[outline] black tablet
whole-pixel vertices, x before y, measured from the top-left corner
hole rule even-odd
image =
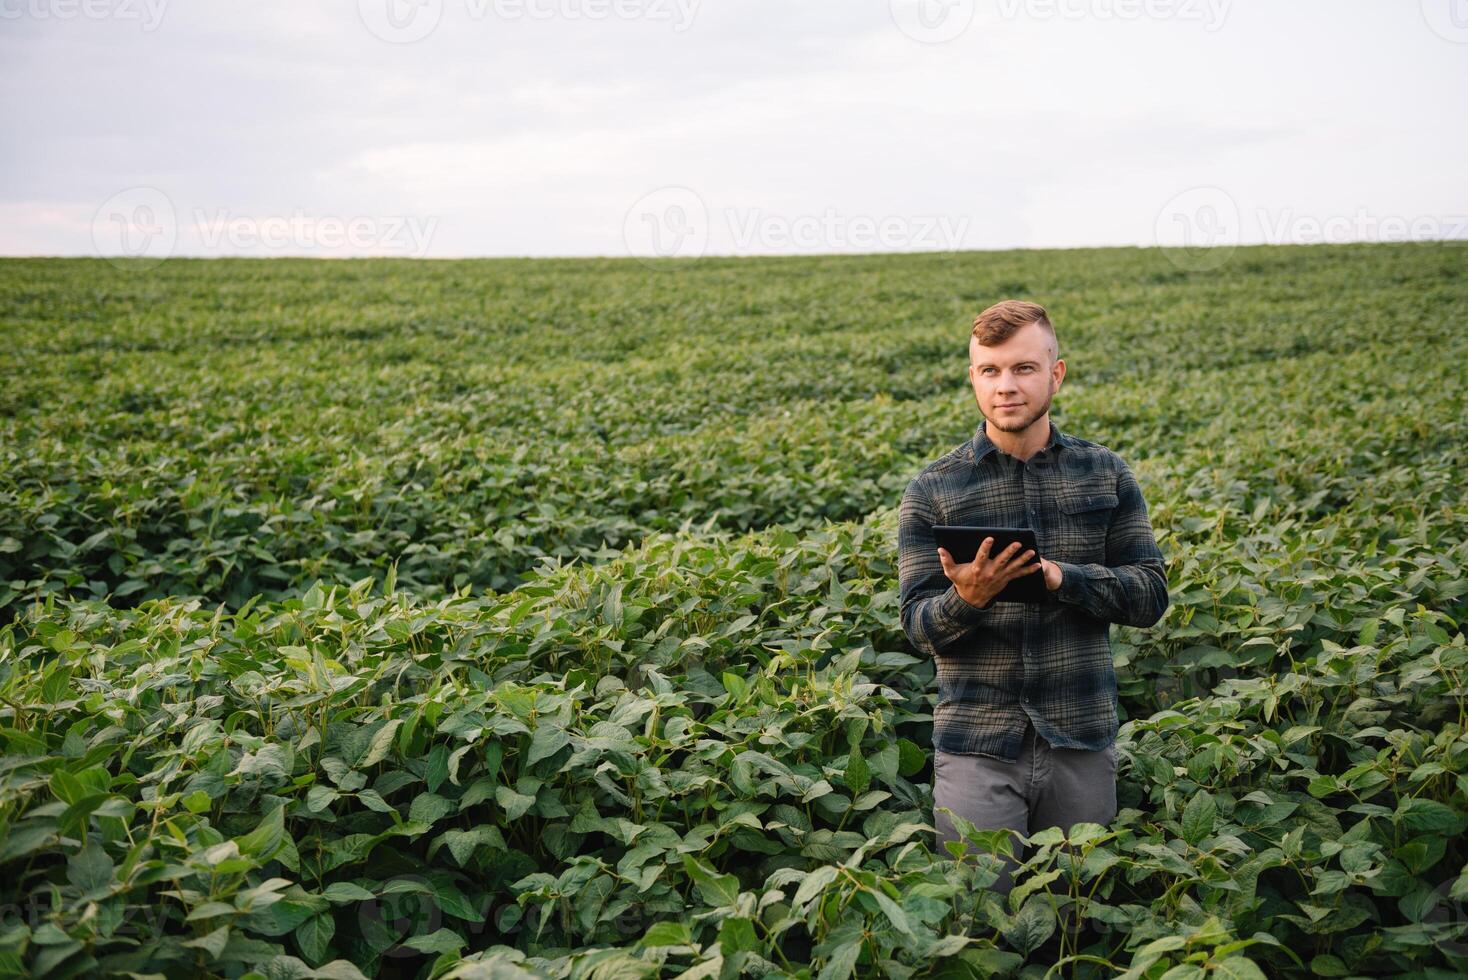
[[[1014,541],[1020,542],[1019,553],[1032,548],[1035,553],[1028,561],[1038,563],[1041,557],[1034,532],[1031,528],[1014,528],[937,525],[932,528],[936,544],[946,550],[955,562],[965,564],[973,561],[983,540],[988,536],[994,539],[989,551],[990,557],[998,555]],[[1043,603],[1050,599],[1042,571],[1038,568],[1033,572],[1019,577],[1008,582],[994,601],[1007,602]]]

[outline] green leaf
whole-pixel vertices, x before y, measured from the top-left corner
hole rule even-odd
[[[689,854],[683,854],[682,859],[685,871],[692,880],[705,903],[714,908],[733,906],[739,896],[739,881],[733,874],[719,874]]]
[[[69,689],[72,675],[72,671],[70,667],[58,663],[46,674],[42,686],[42,697],[45,702],[52,704],[58,703],[65,699]]]
[[[827,887],[839,875],[839,868],[834,865],[823,865],[808,873],[795,894],[791,904],[797,908],[803,906]]]
[[[562,748],[570,744],[570,739],[566,732],[553,723],[543,722],[535,729],[525,765],[526,769],[543,759],[552,756]]]
[[[273,808],[261,821],[254,830],[235,840],[240,853],[254,858],[261,862],[269,860],[281,846],[284,838],[284,805]]]
[[[218,959],[223,953],[228,941],[231,930],[230,925],[223,925],[202,936],[184,942],[183,946],[190,948],[197,948],[205,951],[214,959]]]
[[[1054,897],[1047,895],[1032,895],[1025,902],[1004,933],[1006,940],[1019,952],[1028,955],[1040,947],[1056,929],[1057,921],[1052,904]]]
[[[1241,956],[1232,956],[1212,964],[1212,976],[1221,980],[1267,980],[1266,976],[1252,960]]]
[[[364,755],[357,761],[356,768],[365,769],[386,759],[391,750],[394,737],[398,729],[403,723],[403,719],[397,718],[388,721],[374,734]]]
[[[828,955],[825,963],[817,975],[817,980],[844,980],[852,974],[861,953],[862,940],[857,938],[839,946]]]
[[[202,790],[196,790],[180,800],[190,813],[199,814],[211,808],[214,799],[206,792]]]
[[[504,809],[507,819],[512,821],[518,819],[535,803],[535,796],[518,793],[507,786],[502,785],[495,788],[495,800]]]
[[[296,929],[295,935],[304,956],[308,962],[318,963],[325,959],[336,928],[334,918],[328,913],[320,913],[309,918]]]
[[[899,772],[904,777],[909,778],[919,773],[927,763],[927,753],[915,743],[905,738],[898,740],[899,760]]]
[[[87,845],[73,855],[68,862],[67,879],[85,895],[107,889],[114,881],[114,864],[96,837],[90,837]]]
[[[1436,801],[1412,796],[1402,801],[1396,813],[1396,818],[1411,831],[1418,832],[1430,832],[1451,836],[1461,833],[1463,820],[1452,807]]]
[[[1212,833],[1217,807],[1212,795],[1205,791],[1199,791],[1189,799],[1182,812],[1182,837],[1190,844],[1197,844]]]
[[[756,935],[754,923],[750,918],[732,916],[724,919],[720,925],[718,936],[720,949],[725,958],[729,958],[740,952],[758,952],[763,948]]]
[[[330,806],[340,795],[336,789],[320,784],[316,784],[309,788],[306,799],[306,807],[309,812],[320,812]]]
[[[336,882],[331,884],[322,892],[322,896],[332,903],[339,904],[357,901],[372,901],[375,897],[372,892],[358,885],[348,882]]]
[[[414,798],[410,806],[409,819],[431,825],[454,811],[455,805],[449,800],[430,792],[421,794]]]
[[[884,914],[898,931],[911,938],[916,938],[914,931],[906,914],[902,908],[879,888],[874,888],[871,893]]]
[[[849,754],[844,777],[847,788],[851,790],[855,797],[865,793],[870,784],[870,768],[861,754],[859,748],[854,747]]]
[[[442,954],[447,953],[456,953],[468,943],[456,932],[447,928],[441,928],[430,934],[413,936],[405,940],[403,945],[421,952]]]
[[[680,921],[665,920],[654,924],[650,927],[639,942],[640,946],[647,947],[692,945],[693,940],[688,925]]]
[[[744,702],[747,692],[747,686],[745,681],[741,676],[725,670],[720,677],[723,685],[735,704]]]

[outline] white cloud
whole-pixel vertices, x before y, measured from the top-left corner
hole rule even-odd
[[[972,24],[947,44],[920,44],[902,32],[880,0],[697,4],[685,32],[652,18],[478,17],[470,0],[444,0],[439,27],[417,44],[386,44],[365,28],[354,3],[264,1],[249,5],[168,5],[156,31],[120,22],[20,18],[0,34],[0,79],[10,95],[0,136],[0,250],[10,254],[91,252],[91,219],[100,203],[137,184],[162,188],[180,213],[179,250],[201,249],[192,215],[225,212],[265,226],[285,217],[437,220],[429,254],[624,254],[629,207],[658,186],[691,187],[710,214],[710,250],[742,249],[731,223],[806,224],[834,211],[838,220],[939,217],[967,222],[964,247],[1152,243],[1160,207],[1187,187],[1219,186],[1239,204],[1242,235],[1260,234],[1258,217],[1347,215],[1450,215],[1468,210],[1456,166],[1468,147],[1452,101],[1468,79],[1467,49],[1434,33],[1414,5],[1308,0],[1284,6],[1217,0],[1218,29],[1184,17],[1060,16],[1126,0],[979,2]],[[755,238],[753,251],[784,250]]]

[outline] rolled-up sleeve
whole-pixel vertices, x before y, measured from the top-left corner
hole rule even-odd
[[[906,487],[899,511],[899,583],[902,627],[909,640],[916,649],[930,656],[942,653],[986,620],[994,605],[977,607],[964,600],[943,572],[932,530],[934,525],[940,523],[930,498],[917,479]]]
[[[1063,576],[1057,594],[1058,600],[1079,606],[1102,620],[1123,625],[1149,628],[1161,619],[1169,605],[1166,571],[1163,556],[1157,544],[1140,488],[1130,469],[1123,463],[1118,475],[1117,491],[1118,501],[1106,536],[1106,564],[1079,564],[1058,562]]]

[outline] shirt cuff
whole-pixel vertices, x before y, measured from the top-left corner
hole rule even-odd
[[[994,605],[992,601],[986,606],[974,606],[957,593],[956,586],[951,585],[942,598],[941,609],[948,616],[956,621],[966,624],[973,624],[982,621]]]
[[[1055,595],[1060,601],[1078,605],[1083,603],[1087,592],[1087,582],[1086,571],[1083,566],[1066,562],[1053,562],[1061,568],[1062,576],[1061,581]]]

